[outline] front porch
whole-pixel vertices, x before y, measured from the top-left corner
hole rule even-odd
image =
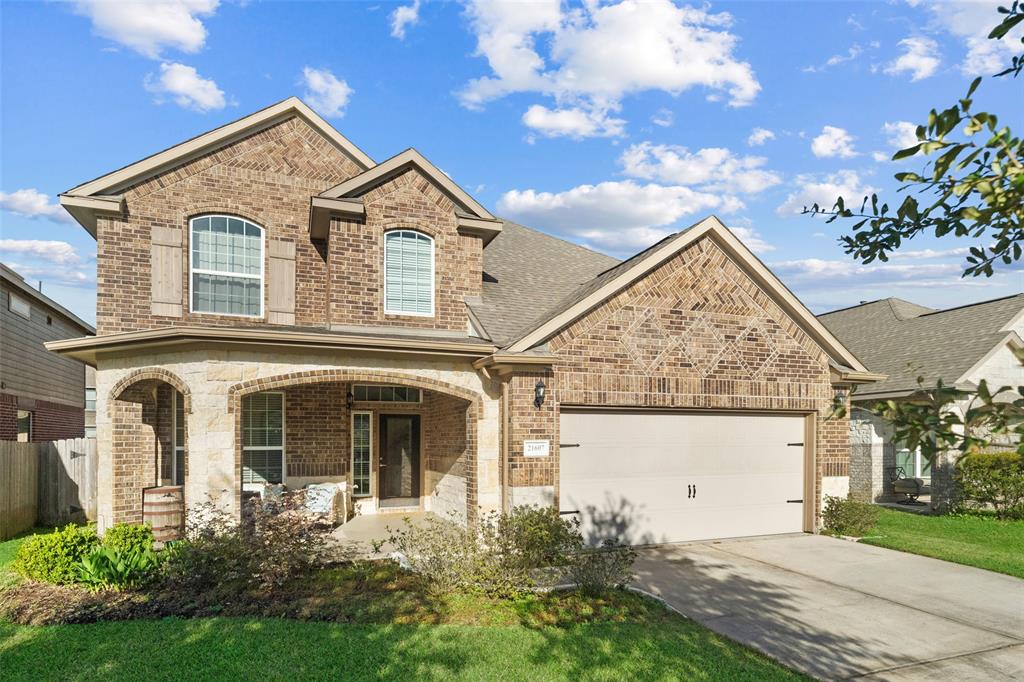
[[[169,373],[144,375],[115,387],[109,401],[112,514],[109,522],[143,522],[145,490],[157,486],[181,486],[185,509],[210,502],[239,516],[248,497],[302,489],[312,485],[337,484],[345,501],[335,519],[381,515],[397,520],[403,516],[431,512],[466,523],[475,511],[478,403],[470,393],[412,377],[402,380],[350,372],[351,380],[340,378],[345,372],[299,372],[277,378],[236,383],[228,391],[227,415],[234,424],[234,467],[217,471],[217,435],[202,427],[222,420],[221,415],[198,409],[187,385]]]
[[[420,525],[436,515],[431,512],[416,511],[403,514],[386,514],[360,515],[337,527],[331,534],[332,546],[330,555],[345,559],[368,558],[381,558],[389,556],[395,549],[386,543],[375,549],[374,544],[384,541],[389,534],[389,528],[398,529],[402,527],[406,518],[414,525]]]

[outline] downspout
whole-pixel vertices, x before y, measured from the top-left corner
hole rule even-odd
[[[500,451],[501,473],[501,508],[503,513],[507,513],[509,509],[509,483],[510,479],[509,462],[510,425],[509,390],[510,374],[500,377],[501,383],[501,442]]]

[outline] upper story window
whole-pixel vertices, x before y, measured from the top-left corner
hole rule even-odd
[[[26,318],[31,318],[31,306],[28,301],[10,292],[9,297],[9,310],[10,310]]]
[[[263,311],[263,229],[248,221],[234,217],[213,215],[190,220],[191,268],[191,312],[262,317]]]
[[[96,411],[96,405],[97,393],[95,388],[85,388],[85,411]]]
[[[385,314],[432,316],[434,312],[434,241],[427,235],[409,230],[398,230],[385,233],[384,264],[384,282]]]

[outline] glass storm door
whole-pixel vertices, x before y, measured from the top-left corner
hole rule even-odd
[[[380,498],[419,497],[420,423],[420,415],[402,415],[386,414],[380,416]]]

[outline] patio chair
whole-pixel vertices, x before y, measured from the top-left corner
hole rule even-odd
[[[925,484],[924,480],[920,478],[908,477],[903,467],[898,466],[890,468],[890,481],[895,495],[904,495],[903,499],[897,500],[897,503],[908,505],[923,505],[926,503],[918,501],[919,496],[923,494],[930,494],[930,487]]]

